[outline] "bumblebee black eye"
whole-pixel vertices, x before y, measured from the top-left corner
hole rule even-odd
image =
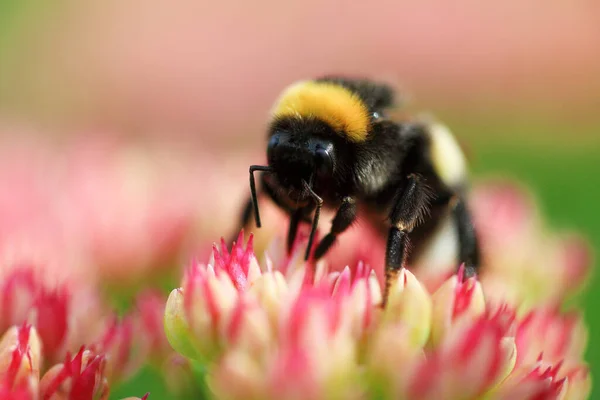
[[[279,143],[279,136],[280,135],[276,134],[270,137],[268,144],[268,149],[271,150],[276,147]]]
[[[315,160],[316,164],[317,172],[322,175],[327,175],[332,174],[333,170],[333,160],[332,155],[329,150],[321,147],[318,147],[315,151]]]
[[[275,149],[279,144],[280,140],[280,135],[278,134],[273,134],[275,135],[271,136],[268,142],[267,151],[267,156],[270,161],[273,157],[273,153]]]

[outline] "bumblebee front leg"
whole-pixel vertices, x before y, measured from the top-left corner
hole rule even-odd
[[[388,297],[390,286],[406,263],[409,244],[409,239],[408,235],[427,212],[430,195],[429,188],[415,175],[409,175],[396,198],[389,217],[391,226],[389,231],[386,250],[385,285],[383,296],[383,306],[385,307]]]
[[[263,195],[267,195],[278,206],[290,215],[290,224],[287,239],[287,247],[288,253],[290,252],[296,236],[298,228],[299,222],[312,223],[309,214],[311,212],[304,209],[292,210],[279,203],[269,190],[261,190],[257,192],[257,197],[262,197]],[[250,196],[246,202],[241,213],[240,224],[240,228],[250,232],[251,229],[251,224],[253,217],[254,202]],[[229,243],[230,245],[237,239],[239,230],[231,236]]]
[[[310,213],[313,209],[309,207],[306,207],[295,210],[289,210],[290,216],[290,223],[288,231],[287,240],[287,250],[288,254],[290,254],[297,235],[298,227],[300,222],[311,223]]]
[[[466,200],[462,197],[458,197],[452,210],[453,215],[457,228],[459,252],[459,262],[465,264],[465,276],[468,277],[475,275],[480,265],[480,251],[476,233],[472,220],[471,215],[467,207]]]
[[[342,202],[332,222],[331,230],[319,243],[313,255],[314,260],[317,260],[326,254],[327,252],[335,242],[337,236],[343,232],[355,221],[357,213],[356,202],[354,198],[348,196],[343,198]]]

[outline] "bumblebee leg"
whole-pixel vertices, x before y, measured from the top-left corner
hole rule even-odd
[[[275,203],[277,205],[291,216],[290,225],[287,238],[288,254],[291,250],[291,247],[295,239],[299,223],[302,222],[307,223],[311,223],[312,221],[309,215],[309,211],[305,209],[292,210],[283,206],[273,196],[269,190],[264,190],[260,188],[256,196],[260,198],[264,194],[271,198]],[[253,218],[254,203],[251,197],[249,197],[246,202],[242,210],[239,227],[247,232],[251,230],[251,225]],[[230,246],[237,240],[239,230],[233,234],[228,242]]]
[[[272,167],[266,166],[253,165],[249,167],[249,181],[251,193],[251,199],[253,203],[253,207],[256,226],[259,228],[261,227],[261,222],[260,218],[258,202],[257,193],[254,175],[254,172],[258,171],[263,172],[270,172]]]
[[[254,214],[258,214],[258,198],[265,194],[270,194],[266,192],[264,183],[257,189],[253,173],[256,171],[268,172],[270,167],[254,166],[249,167],[250,179],[250,186],[251,194],[246,201],[242,210],[240,217],[240,224],[239,228],[248,231],[250,227],[251,220]],[[232,245],[237,239],[239,231],[234,233],[228,243]],[[260,216],[255,216],[255,222],[258,228],[260,228]]]
[[[305,208],[292,209],[287,206],[277,197],[276,192],[271,189],[269,185],[263,185],[262,187],[265,194],[281,209],[290,215],[290,224],[288,229],[287,242],[287,252],[290,253],[296,237],[298,228],[300,222],[311,223],[310,214],[310,209]]]
[[[311,196],[314,202],[315,211],[313,217],[309,238],[305,254],[305,261],[308,261],[312,247],[319,221],[321,209],[323,205],[323,199],[317,195],[306,181],[303,181],[304,187],[308,192]]]
[[[240,214],[240,222],[238,226],[238,230],[232,233],[228,241],[229,246],[232,246],[237,239],[241,229],[247,232],[250,230],[250,226],[253,215],[253,201],[251,197],[249,197],[244,204],[244,205]]]
[[[452,211],[457,226],[459,253],[459,262],[465,264],[465,276],[468,277],[473,276],[478,270],[480,263],[480,251],[475,229],[473,224],[472,219],[465,200],[459,197]]]
[[[331,230],[319,243],[313,255],[314,259],[316,260],[324,256],[334,243],[338,235],[345,231],[356,219],[356,203],[354,198],[350,197],[344,197],[340,206],[332,222]]]
[[[242,210],[240,217],[240,229],[249,230],[249,226],[252,218],[255,214],[255,222],[258,228],[260,228],[260,217],[258,213],[258,199],[264,192],[264,184],[257,190],[253,172],[258,171],[266,172],[270,171],[270,167],[256,166],[250,166],[249,171],[250,175],[250,179],[249,181],[251,194],[246,201]],[[229,241],[230,246],[237,238],[239,231],[234,233]]]
[[[296,238],[298,227],[300,222],[311,223],[310,215],[311,209],[306,207],[295,210],[289,210],[290,216],[291,216],[290,221],[287,238],[287,250],[288,254],[291,253],[292,248]]]
[[[417,224],[422,217],[427,213],[429,203],[430,195],[428,187],[415,175],[410,175],[406,180],[396,199],[390,215],[390,221],[391,225],[388,236],[386,251],[385,286],[383,296],[383,307],[386,305],[390,287],[400,271],[405,265],[410,241],[408,235]]]

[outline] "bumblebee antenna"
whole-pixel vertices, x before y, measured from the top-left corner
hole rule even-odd
[[[305,261],[309,260],[309,257],[314,239],[319,220],[321,208],[322,208],[323,202],[322,198],[318,196],[306,182],[307,181],[303,181],[304,187],[308,192],[316,204],[316,208],[312,223],[311,231],[310,234],[308,244],[305,255]]]
[[[254,176],[254,171],[261,171],[268,172],[272,171],[272,168],[268,166],[251,165],[249,168],[249,173],[250,177],[249,181],[250,183],[251,197],[254,207],[254,211],[255,221],[257,228],[261,228],[261,223],[257,198],[255,181]]]

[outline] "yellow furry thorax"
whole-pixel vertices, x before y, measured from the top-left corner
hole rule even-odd
[[[370,112],[360,97],[346,88],[331,82],[301,81],[286,88],[276,103],[272,111],[272,117],[277,118],[291,117],[306,118],[310,117],[320,119],[329,125],[337,132],[345,136],[352,142],[361,142],[367,139],[370,121]]]

